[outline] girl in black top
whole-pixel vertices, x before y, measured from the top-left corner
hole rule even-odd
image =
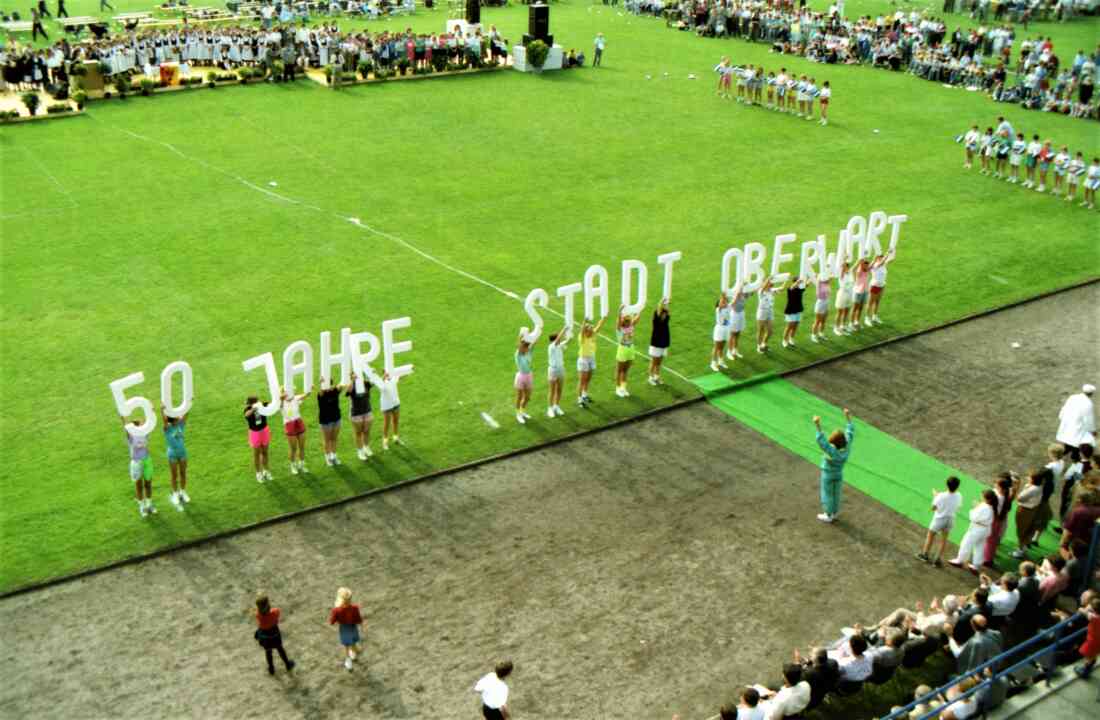
[[[648,383],[655,386],[661,384],[660,372],[662,362],[667,353],[670,346],[670,331],[669,327],[670,315],[668,308],[670,298],[662,298],[653,315],[649,354],[650,358]]]
[[[365,461],[374,455],[369,446],[369,436],[373,418],[370,396],[371,384],[368,378],[363,377],[363,393],[358,393],[357,388],[357,374],[351,373],[351,384],[347,387],[346,394],[350,399],[350,413],[359,459]]]
[[[269,464],[268,451],[270,443],[270,430],[267,417],[260,413],[261,404],[257,396],[250,396],[245,400],[244,416],[249,428],[249,444],[252,449],[254,467],[257,482],[263,483],[266,479],[272,479]]]
[[[798,328],[803,310],[803,295],[806,285],[803,277],[791,279],[786,288],[785,327],[782,342],[783,348],[796,346],[794,338]]]
[[[341,464],[336,452],[341,419],[340,394],[344,387],[337,385],[328,385],[327,381],[323,381],[317,397],[319,416],[319,421],[322,431],[326,465],[332,466]]]

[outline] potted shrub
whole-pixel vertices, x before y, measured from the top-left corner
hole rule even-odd
[[[132,85],[130,77],[125,73],[121,73],[116,75],[113,82],[119,99],[124,99],[127,93],[132,90]]]
[[[143,78],[140,83],[140,87],[141,95],[147,97],[151,95],[157,84],[157,82],[149,78]]]
[[[373,69],[373,64],[369,61],[361,61],[358,65],[357,69],[362,79],[366,80]]]
[[[97,66],[99,72],[101,76],[108,77],[111,73],[111,66],[106,62],[100,61]]]
[[[401,58],[398,63],[398,67],[402,76],[406,75],[410,66],[407,58]]]
[[[217,73],[213,71],[209,71],[206,76],[207,85],[212,89],[216,87],[216,82],[218,78]]]
[[[542,40],[535,40],[526,46],[526,61],[536,72],[540,72],[549,54],[549,48]]]
[[[84,105],[87,99],[87,95],[85,91],[79,90],[73,94],[72,98],[76,102],[78,110],[84,110]]]
[[[241,84],[243,85],[247,84],[249,79],[252,77],[252,73],[251,69],[246,67],[242,67],[237,71],[237,75]]]
[[[281,82],[285,69],[285,63],[281,60],[275,60],[272,65],[272,77],[275,82]]]
[[[336,73],[335,66],[330,64],[324,67],[324,73],[326,80],[326,84],[333,84],[335,73]],[[338,80],[338,76],[336,79]]]
[[[347,71],[340,73],[340,78],[341,84],[354,84],[358,78],[355,72]]]
[[[29,113],[32,117],[36,115],[37,110],[40,104],[40,98],[36,92],[25,92],[20,97],[23,104],[27,109]]]

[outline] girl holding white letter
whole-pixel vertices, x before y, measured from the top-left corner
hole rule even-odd
[[[384,424],[382,444],[383,450],[388,450],[390,438],[396,445],[404,445],[399,436],[400,400],[397,387],[399,378],[393,377],[385,370],[380,377],[368,366],[365,371],[372,384],[378,387],[380,392],[379,402],[383,417]]]
[[[804,278],[791,278],[786,287],[786,303],[784,311],[785,319],[785,325],[782,343],[783,348],[795,347],[795,338],[804,308],[803,303],[803,295],[806,284]]]
[[[350,400],[350,418],[352,423],[355,442],[357,449],[357,457],[361,460],[365,461],[374,455],[369,446],[369,438],[373,417],[370,398],[370,393],[372,385],[366,377],[362,378],[363,392],[358,392],[357,387],[358,375],[352,371],[350,384],[346,390],[346,395]]]
[[[581,331],[578,341],[578,359],[577,363],[578,377],[578,387],[577,404],[585,408],[590,401],[588,389],[592,375],[596,367],[596,352],[598,335],[607,318],[603,316],[594,326],[589,318],[582,323]]]
[[[135,494],[139,507],[139,512],[142,518],[157,512],[151,497],[151,487],[153,472],[153,466],[149,451],[147,435],[138,434],[137,430],[141,423],[137,420],[128,423],[125,417],[120,417],[128,445],[130,458],[129,465],[129,474],[135,485]]]
[[[260,413],[261,405],[257,396],[250,396],[245,400],[244,415],[249,428],[249,442],[252,452],[256,480],[261,483],[268,479],[272,479],[269,467],[270,428],[267,417]]]
[[[342,464],[337,455],[338,438],[341,421],[340,394],[343,388],[337,385],[331,385],[328,380],[323,378],[321,387],[317,395],[319,422],[323,437],[323,447],[326,465],[331,466]]]
[[[167,447],[167,457],[170,470],[170,479],[172,490],[170,497],[170,501],[177,510],[183,511],[183,503],[191,501],[186,492],[187,478],[187,454],[184,442],[187,412],[180,417],[169,417],[161,405],[162,425]]]
[[[855,280],[848,262],[844,261],[838,279],[838,290],[836,302],[837,315],[833,330],[835,335],[840,336],[849,332],[848,325],[849,312],[852,306]]]
[[[893,261],[894,256],[891,251],[886,254],[877,256],[870,266],[870,295],[868,309],[868,315],[863,322],[869,327],[873,324],[882,324],[878,314],[881,301],[885,289],[887,274],[887,264]]]
[[[551,418],[564,415],[564,411],[560,407],[560,403],[564,380],[565,371],[564,360],[564,348],[569,339],[568,327],[549,337],[548,356],[548,403],[547,416]]]
[[[285,387],[280,399],[284,423],[284,431],[288,439],[290,471],[292,475],[309,472],[304,460],[304,446],[306,427],[301,415],[301,402],[308,397],[310,393],[298,394],[288,393]]]
[[[869,286],[870,264],[864,257],[857,262],[855,273],[853,305],[851,313],[851,320],[848,327],[849,331],[859,331],[864,307],[868,299],[869,293]]]
[[[831,281],[826,272],[814,280],[815,288],[815,303],[814,308],[815,318],[811,332],[811,338],[812,342],[818,343],[825,339],[824,330],[827,320]]]
[[[741,286],[736,285],[729,301],[729,338],[726,355],[727,359],[732,360],[744,357],[737,348],[740,336],[745,326],[745,311],[746,295]]]
[[[715,305],[715,322],[712,333],[713,346],[711,356],[710,368],[714,373],[728,367],[722,359],[722,354],[730,337],[730,310],[725,293],[721,293]]]
[[[774,294],[779,291],[772,287],[772,277],[766,277],[758,292],[758,303],[756,315],[757,325],[757,353],[765,353],[768,349],[767,345],[771,335],[774,315]]]
[[[618,345],[616,353],[616,396],[624,398],[630,396],[627,387],[628,374],[635,355],[634,338],[636,328],[640,315],[638,314],[631,315],[624,312],[626,306],[621,306],[617,323],[617,333]]]
[[[664,297],[660,302],[653,315],[649,353],[650,357],[649,374],[649,384],[656,386],[661,384],[660,373],[662,362],[667,355],[670,344],[670,331],[669,327],[670,317],[668,306],[670,301],[668,297]]]
[[[514,379],[516,419],[519,424],[523,424],[532,417],[525,411],[533,388],[533,376],[531,352],[531,348],[537,339],[539,328],[529,334],[526,328],[521,328],[514,357],[516,368]]]

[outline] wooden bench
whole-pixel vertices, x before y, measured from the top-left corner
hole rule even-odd
[[[0,28],[9,32],[31,32],[34,24],[30,21],[10,21],[8,22],[0,23]]]
[[[122,23],[128,21],[145,19],[153,17],[151,12],[126,12],[128,13],[123,13],[113,16],[113,20]]]
[[[103,22],[100,18],[88,16],[76,16],[78,17],[61,18],[56,21],[64,28],[74,28],[87,26],[95,24],[99,24]]]

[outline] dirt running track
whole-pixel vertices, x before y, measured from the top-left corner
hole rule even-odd
[[[517,720],[636,718],[702,720],[742,682],[772,679],[792,648],[835,637],[841,624],[875,619],[901,603],[970,587],[969,575],[928,569],[911,558],[922,529],[849,489],[845,523],[831,528],[816,522],[816,475],[812,466],[702,403],[635,424],[111,572],[0,602],[0,715],[4,718],[479,718],[471,685],[500,656],[515,659],[512,705]],[[1024,467],[1039,460],[1062,400],[1085,380],[1100,379],[1100,286],[1095,285],[797,375],[794,381],[960,469],[985,477],[1003,466]],[[335,633],[324,624],[336,587],[351,585],[368,618],[366,661],[349,674],[340,667]],[[245,610],[258,587],[283,608],[285,644],[300,668],[268,678]]]

